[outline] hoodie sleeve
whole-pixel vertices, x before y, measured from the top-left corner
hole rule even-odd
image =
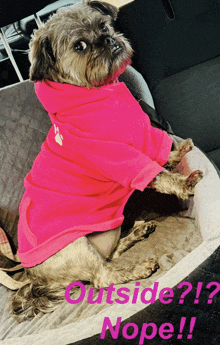
[[[105,141],[101,142],[97,140],[87,140],[83,144],[78,146],[82,154],[82,157],[86,156],[97,169],[106,177],[119,183],[129,189],[138,189],[143,191],[156,175],[157,175],[164,169],[157,161],[153,160],[146,155],[135,148],[127,144],[115,142]],[[172,139],[167,137],[166,150],[164,148],[165,161],[167,160],[169,155]]]
[[[135,145],[124,140],[111,140],[111,135],[104,139],[90,138],[90,132],[86,137],[86,133],[78,131],[76,136],[76,130],[73,131],[72,126],[63,127],[59,124],[63,138],[63,144],[61,147],[54,139],[54,132],[52,128],[47,138],[47,142],[52,152],[56,152],[57,156],[65,157],[68,161],[76,160],[78,166],[83,166],[88,165],[96,169],[106,178],[117,182],[121,185],[128,189],[137,189],[143,191],[153,179],[164,169],[163,166],[167,161],[170,153],[172,143],[172,139],[168,136],[166,132],[160,130],[159,135],[153,128],[153,132],[147,131],[148,135],[145,139],[140,141],[145,144]]]

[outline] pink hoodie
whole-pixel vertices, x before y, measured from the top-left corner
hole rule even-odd
[[[123,209],[129,197],[135,189],[144,190],[152,179],[163,170],[162,166],[167,162],[172,144],[172,139],[168,137],[167,133],[151,126],[149,118],[143,111],[124,83],[117,83],[96,88],[77,87],[72,85],[47,81],[34,84],[40,101],[48,112],[51,120],[52,126],[38,156],[34,162],[31,170],[24,180],[25,191],[20,206],[20,217],[18,227],[19,258],[25,267],[35,266],[54,254],[76,239],[90,233],[97,231],[105,231],[119,227],[123,221]]]

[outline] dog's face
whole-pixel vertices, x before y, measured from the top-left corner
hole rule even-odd
[[[30,43],[30,52],[29,56],[31,64],[30,73],[30,79],[33,81],[40,81],[47,79],[52,81],[90,87],[95,86],[99,86],[112,81],[128,62],[132,54],[132,49],[129,43],[123,35],[115,32],[112,23],[116,20],[117,14],[117,8],[106,3],[98,1],[85,0],[70,7],[62,8],[35,32]]]

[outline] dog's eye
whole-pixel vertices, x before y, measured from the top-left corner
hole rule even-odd
[[[77,51],[84,51],[87,47],[87,46],[86,42],[82,41],[78,41],[75,45],[76,46],[74,46]]]
[[[103,32],[107,32],[108,30],[108,29],[105,23],[101,23],[100,27],[102,31]]]

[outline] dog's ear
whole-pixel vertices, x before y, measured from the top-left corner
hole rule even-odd
[[[93,8],[105,15],[110,15],[114,21],[117,19],[118,9],[114,6],[104,2],[100,1],[93,0],[89,0],[88,2],[88,6],[89,5]]]
[[[50,77],[52,70],[54,70],[54,67],[56,60],[52,50],[51,43],[49,37],[42,35],[38,32],[34,35],[30,44],[30,50],[29,57],[31,64],[29,75],[30,79],[31,80],[35,82],[37,81],[41,81]]]

